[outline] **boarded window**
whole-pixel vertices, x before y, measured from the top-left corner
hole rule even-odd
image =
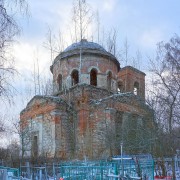
[[[112,73],[110,72],[108,72],[107,77],[107,89],[110,90],[111,90],[112,77]]]
[[[94,86],[97,86],[97,70],[96,69],[92,69],[90,73],[90,84]]]
[[[32,153],[33,157],[37,157],[38,155],[38,136],[33,136],[32,145]]]
[[[134,83],[134,87],[133,91],[135,95],[139,95],[139,83],[137,82]]]
[[[78,70],[73,70],[72,75],[71,73],[72,85],[73,86],[79,83],[79,74]]]
[[[62,76],[63,75],[59,74],[57,79],[58,89],[60,92],[62,89]]]

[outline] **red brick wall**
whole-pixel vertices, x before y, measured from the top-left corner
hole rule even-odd
[[[121,80],[123,83],[124,88],[124,92],[133,92],[134,88],[134,83],[137,82],[139,83],[139,95],[141,98],[145,100],[145,74],[140,72],[133,68],[130,68],[126,67],[128,68],[123,68],[123,69],[119,71],[118,76],[118,80]]]

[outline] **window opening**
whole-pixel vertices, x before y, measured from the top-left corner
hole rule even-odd
[[[137,82],[134,83],[134,87],[133,91],[135,95],[139,95],[139,83]]]
[[[34,136],[33,138],[32,149],[34,158],[35,157],[37,157],[38,153],[38,136]]]
[[[119,81],[118,84],[118,93],[122,93],[123,91],[123,82]]]
[[[111,90],[111,86],[112,78],[112,73],[110,72],[108,72],[107,77],[107,89],[110,90]]]
[[[58,89],[60,92],[62,89],[62,76],[63,75],[59,74],[57,79]]]
[[[92,69],[90,73],[90,84],[94,86],[97,86],[97,70],[96,69]]]
[[[73,86],[79,83],[79,74],[78,70],[74,70],[71,75],[72,82],[72,86]]]

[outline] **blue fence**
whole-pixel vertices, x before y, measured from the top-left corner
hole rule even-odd
[[[15,168],[11,168],[2,166],[0,166],[0,180],[19,180],[20,178],[19,173],[19,169]]]

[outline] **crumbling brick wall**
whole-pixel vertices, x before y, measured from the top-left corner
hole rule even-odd
[[[90,84],[90,73],[91,69],[96,69],[97,71],[97,87],[106,88],[107,90],[107,76],[108,72],[111,72],[112,74],[111,90],[115,92],[117,91],[117,83],[116,85],[118,69],[117,63],[114,62],[110,57],[106,57],[100,56],[97,53],[96,55],[87,53],[86,54],[82,54],[82,62],[81,72],[78,72],[81,74],[79,82],[83,83]],[[62,81],[63,85],[62,86],[67,89],[68,89],[73,86],[72,85],[71,72],[75,69],[79,71],[80,63],[80,59],[79,55],[73,55],[73,56],[65,58],[61,58],[61,57],[54,62],[53,67],[53,74],[54,94],[57,94],[59,91],[57,78],[58,80],[58,75],[61,74],[63,78]]]

